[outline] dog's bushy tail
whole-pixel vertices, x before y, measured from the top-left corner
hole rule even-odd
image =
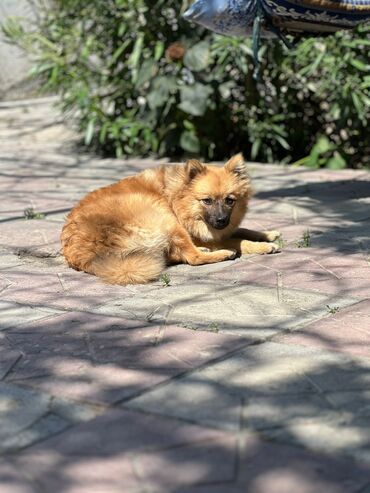
[[[132,284],[143,284],[158,279],[160,275],[165,267],[165,260],[164,255],[155,255],[147,253],[140,252],[136,253],[132,253],[124,257],[110,256],[103,259],[94,261],[91,269],[93,273],[101,278],[107,283],[123,285]]]

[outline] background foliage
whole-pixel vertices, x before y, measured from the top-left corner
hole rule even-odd
[[[369,166],[370,149],[370,58],[370,27],[362,26],[355,31],[338,33],[325,39],[305,39],[289,52],[276,41],[264,42],[261,49],[263,81],[258,87],[252,76],[250,40],[218,36],[181,20],[180,15],[189,2],[136,0],[63,0],[44,10],[37,30],[23,29],[17,20],[10,20],[4,28],[8,37],[31,53],[35,62],[32,74],[42,79],[44,90],[59,92],[62,96],[62,106],[67,115],[74,118],[85,135],[85,144],[103,152],[117,155],[148,154],[175,156],[194,154],[210,159],[222,159],[237,151],[243,151],[249,159],[264,161],[296,162],[313,167],[327,166],[333,168]]]

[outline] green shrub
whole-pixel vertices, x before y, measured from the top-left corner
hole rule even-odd
[[[64,0],[55,2],[53,9],[45,9],[39,27],[33,32],[22,28],[19,22],[10,20],[4,28],[9,38],[32,53],[35,63],[32,73],[42,79],[44,90],[60,92],[64,111],[75,119],[85,136],[85,144],[108,154],[176,156],[194,154],[211,159],[221,159],[237,151],[243,151],[248,158],[264,161],[297,162],[314,167],[327,166],[334,168],[366,166],[369,162],[370,140],[368,128],[370,117],[370,100],[369,27],[363,26],[352,32],[339,33],[325,39],[308,39],[300,42],[294,50],[288,51],[278,42],[264,43],[261,48],[263,82],[258,88],[252,76],[251,42],[247,40],[218,36],[182,21],[180,15],[189,2],[136,0]]]

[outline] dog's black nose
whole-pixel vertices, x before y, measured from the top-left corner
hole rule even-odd
[[[220,218],[216,218],[216,224],[218,227],[222,227],[226,226],[228,222],[228,218],[226,217],[218,217]]]

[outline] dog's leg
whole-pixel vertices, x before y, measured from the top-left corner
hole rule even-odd
[[[282,234],[278,231],[273,230],[271,231],[264,231],[260,232],[251,230],[244,228],[239,228],[233,233],[232,238],[247,240],[258,242],[272,242],[279,238]]]
[[[237,251],[234,249],[222,249],[214,251],[205,251],[202,249],[195,246],[190,236],[185,229],[180,226],[177,226],[175,231],[171,235],[171,240],[170,249],[168,255],[168,261],[171,263],[187,263],[191,265],[198,265],[221,262],[222,261],[235,259],[237,255]]]
[[[233,249],[237,251],[238,255],[249,254],[265,254],[276,253],[280,251],[280,249],[278,245],[274,243],[261,241],[253,241],[247,240],[240,238],[231,238],[223,240],[219,243],[213,243],[208,246],[213,250],[221,251],[217,249],[224,248]]]

